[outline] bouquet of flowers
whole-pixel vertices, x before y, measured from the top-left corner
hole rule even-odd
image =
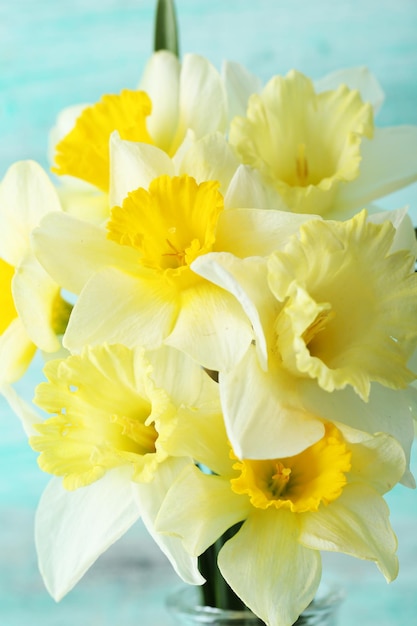
[[[40,570],[50,594],[58,600],[73,587],[102,552],[140,517],[183,581],[203,587],[206,605],[228,608],[240,601],[270,626],[291,626],[314,598],[321,578],[320,551],[337,551],[374,561],[389,582],[397,576],[396,541],[383,495],[399,482],[414,487],[408,463],[414,433],[417,324],[416,240],[406,208],[382,213],[372,201],[417,179],[417,127],[377,128],[373,117],[383,98],[378,82],[365,68],[340,71],[315,83],[297,71],[271,78],[265,86],[242,66],[228,61],[220,74],[206,59],[191,53],[178,60],[172,5],[161,1],[155,52],[148,61],[138,89],[105,96],[95,104],[63,110],[51,135],[54,151],[53,171],[63,178],[54,184],[38,164],[29,161],[12,164],[0,186],[1,390],[24,424],[41,469],[53,475],[39,503],[35,531]],[[20,399],[11,385],[23,375],[37,349],[49,357],[33,400],[43,415]]]

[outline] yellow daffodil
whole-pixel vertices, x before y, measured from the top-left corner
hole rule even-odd
[[[31,231],[37,226],[41,218],[48,212],[59,212],[61,209],[57,195],[45,172],[35,162],[18,162],[10,167],[0,186],[0,287],[1,291],[0,326],[0,384],[9,383],[19,379],[28,366],[37,348],[50,352],[58,351],[61,345],[56,335],[63,334],[71,307],[61,298],[59,286],[54,282],[37,261],[32,252],[30,242]]]
[[[231,123],[230,142],[243,162],[261,175],[263,181],[281,197],[291,212],[316,213],[327,217],[351,214],[373,200],[417,180],[417,170],[414,157],[417,147],[417,127],[374,129],[372,104],[363,101],[358,91],[350,89],[344,84],[335,89],[317,93],[310,79],[298,72],[291,71],[286,77],[274,76],[260,93],[250,96],[246,116],[236,117]]]
[[[166,51],[161,51],[154,54],[147,65],[140,86],[140,90],[123,90],[120,94],[106,95],[96,104],[84,108],[70,131],[57,144],[54,171],[61,175],[69,175],[83,180],[106,192],[110,185],[109,139],[112,131],[118,131],[122,139],[157,146],[171,156],[175,155],[189,130],[196,139],[212,131],[226,131],[227,113],[226,93],[220,75],[210,63],[201,56],[190,54],[185,56],[181,65],[174,55]],[[58,137],[63,134],[58,128],[54,133]]]
[[[295,454],[322,436],[321,424],[317,419],[320,405],[308,406],[303,391],[310,381],[327,393],[350,387],[361,397],[364,408],[370,399],[371,382],[393,389],[404,389],[416,376],[406,367],[416,346],[417,279],[414,273],[414,255],[406,250],[391,251],[396,231],[391,222],[370,223],[363,212],[345,223],[311,219],[267,260],[234,258],[230,255],[211,254],[195,260],[192,265],[194,271],[234,294],[246,312],[254,330],[255,345],[251,345],[241,362],[231,372],[221,372],[220,379],[222,402],[231,443],[239,455],[257,458]],[[274,434],[263,444],[263,432],[267,427]],[[336,394],[331,402],[335,413],[340,396]],[[366,431],[367,411],[363,408],[363,427]],[[388,419],[381,430],[393,431]],[[409,411],[405,418],[408,425],[411,415]]]
[[[190,441],[198,431],[213,448],[211,464],[221,470],[223,466],[215,464],[218,453],[214,444],[219,436],[225,437],[216,384],[197,364],[183,354],[169,347],[145,354],[143,350],[131,350],[122,345],[85,347],[81,354],[47,362],[44,370],[48,380],[37,387],[35,401],[49,416],[42,423],[39,415],[37,424],[29,411],[10,389],[6,394],[11,404],[20,415],[29,433],[31,446],[40,453],[39,464],[43,470],[56,476],[46,488],[38,508],[36,526],[36,542],[42,575],[51,594],[58,600],[67,593],[97,558],[141,516],[150,533],[171,560],[177,572],[191,584],[200,584],[203,580],[197,569],[196,559],[186,554],[179,540],[157,534],[154,529],[154,520],[168,489],[182,470],[193,461],[188,454]],[[184,437],[186,427],[190,434]]]
[[[291,626],[313,598],[317,590],[321,573],[320,551],[338,551],[375,562],[389,582],[396,577],[398,570],[396,554],[397,541],[389,523],[389,510],[382,497],[400,478],[404,470],[404,455],[400,445],[387,434],[370,435],[336,423],[323,422],[324,434],[316,443],[294,456],[260,460],[240,460],[232,454],[227,472],[208,475],[193,466],[185,468],[169,491],[158,515],[156,526],[161,532],[182,538],[185,547],[191,555],[199,556],[235,524],[241,524],[235,535],[224,544],[218,555],[218,565],[223,577],[245,604],[270,626]],[[200,445],[193,453],[201,463],[205,463],[204,453]],[[265,430],[264,439],[270,435]]]
[[[152,181],[149,187],[136,189],[127,195],[122,204],[114,208],[105,230],[64,215],[47,218],[34,235],[35,249],[41,262],[65,288],[79,294],[64,341],[69,350],[80,350],[85,343],[119,342],[131,347],[137,345],[153,348],[164,342],[184,350],[205,367],[212,369],[227,369],[240,360],[254,336],[251,327],[235,297],[195,274],[189,267],[196,258],[213,250],[228,250],[239,256],[269,254],[288,234],[296,231],[299,224],[311,217],[257,209],[224,209],[224,200],[216,182],[208,180],[198,183],[189,175],[176,176],[159,176]],[[94,312],[100,309],[99,322]]]

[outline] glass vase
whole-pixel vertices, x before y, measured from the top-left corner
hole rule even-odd
[[[200,600],[199,589],[195,587],[181,588],[169,596],[167,602],[168,610],[178,625],[185,626],[198,626],[202,624],[209,624],[213,626],[265,626],[263,621],[261,620],[248,609],[242,610],[225,610],[202,605]],[[297,620],[294,626],[337,626],[337,612],[343,596],[338,589],[327,588],[323,586],[319,591],[316,597]]]

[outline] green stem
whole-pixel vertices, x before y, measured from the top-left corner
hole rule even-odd
[[[168,50],[178,57],[179,57],[179,47],[178,28],[174,0],[158,0],[156,11],[154,45],[154,51],[163,50]]]
[[[202,574],[206,579],[207,582],[202,586],[203,600],[205,605],[227,610],[242,610],[246,607],[242,601],[234,592],[222,576],[218,568],[217,561],[218,554],[225,542],[232,538],[240,527],[239,523],[224,533],[222,537],[220,538],[199,557],[199,567]]]

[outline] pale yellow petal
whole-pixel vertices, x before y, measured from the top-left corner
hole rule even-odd
[[[0,387],[0,393],[7,401],[14,414],[19,418],[26,434],[29,437],[38,433],[34,425],[41,423],[42,418],[39,412],[35,410],[35,408],[20,396],[12,385],[8,384],[2,384]]]
[[[230,182],[239,164],[237,159],[225,138],[220,132],[213,132],[193,143],[187,151],[179,166],[179,173],[186,173],[194,177],[199,183],[208,180],[217,180],[220,184],[220,191],[224,194],[227,190]]]
[[[250,72],[242,65],[235,62],[227,61],[222,64],[222,76],[226,89],[228,101],[228,111],[229,121],[231,121],[235,115],[245,115],[248,100],[251,94],[261,91],[262,83],[260,78]]]
[[[372,140],[364,139],[361,146],[362,158],[360,169],[360,174],[356,180],[340,189],[337,199],[337,207],[342,210],[351,209],[359,209],[365,206],[375,199],[380,198],[412,183],[417,180],[417,126],[398,126],[386,128],[377,128]]]
[[[261,175],[256,169],[244,165],[240,165],[232,179],[225,195],[225,207],[229,209],[232,208],[247,208],[270,209],[285,211],[289,211],[289,207],[285,203],[283,199],[275,189],[264,181]]]
[[[259,361],[263,369],[267,369],[267,339],[264,328],[269,329],[273,321],[275,312],[273,296],[267,286],[266,261],[255,257],[241,260],[228,253],[210,253],[197,258],[192,265],[193,271],[232,294],[240,304],[252,327]]]
[[[130,347],[142,345],[150,349],[158,347],[172,331],[177,316],[179,303],[177,290],[160,278],[146,275],[142,278],[123,273],[115,268],[106,268],[93,275],[81,293],[73,310],[64,339],[64,346],[71,350],[79,351],[85,344],[122,343]]]
[[[235,494],[231,491],[229,481],[217,476],[204,474],[196,466],[188,466],[179,476],[168,493],[160,509],[156,524],[157,531],[179,537],[190,554],[197,556],[201,554],[221,536],[224,532],[247,516],[249,508],[247,498]]]
[[[46,488],[39,503],[35,521],[35,538],[41,575],[50,594],[57,602],[66,595],[82,577],[100,555],[104,552],[130,528],[140,515],[138,506],[134,499],[131,484],[124,470],[119,468],[107,474],[102,480],[87,488],[70,493],[64,489],[59,479],[53,479]]]
[[[0,336],[0,385],[16,382],[26,371],[36,351],[36,347],[29,337],[20,319],[16,318],[9,325],[6,329]]]
[[[207,406],[201,407],[181,407],[178,412],[178,422],[174,431],[165,444],[165,448],[169,454],[177,456],[189,456],[212,472],[221,475],[227,475],[231,472],[230,455],[230,444],[226,432],[222,414],[219,407]]]
[[[399,391],[386,388],[376,384],[372,384],[368,402],[363,402],[355,392],[350,388],[329,393],[321,389],[312,381],[303,381],[300,391],[304,406],[311,412],[316,412],[327,420],[340,422],[360,431],[365,431],[369,433],[384,432],[393,436],[400,444],[405,453],[407,461],[407,469],[409,465],[411,448],[414,436],[413,417],[413,405],[415,401],[412,396],[412,390],[408,389]],[[413,486],[414,482],[408,471],[402,480],[407,486]],[[402,468],[402,462],[398,463],[398,469]]]
[[[317,590],[321,574],[321,565],[320,556],[317,551],[306,548],[298,542],[299,528],[297,516],[287,511],[263,511],[249,517],[235,536],[224,545],[219,554],[218,562],[221,573],[232,588],[248,607],[270,626],[292,626],[302,612],[312,600]]]
[[[181,67],[179,60],[174,54],[166,50],[161,50],[152,54],[146,65],[138,87],[148,93],[152,102],[152,111],[147,120],[147,127],[156,145],[167,153],[171,150],[176,131],[179,112],[178,108],[179,100],[179,83]]]
[[[351,461],[352,466],[349,478],[351,482],[364,482],[373,487],[378,493],[383,494],[390,490],[401,480],[406,468],[406,459],[404,451],[398,441],[385,433],[371,435],[362,431],[354,430],[345,425],[337,424],[337,425],[349,447],[352,456]]]
[[[378,567],[389,582],[395,579],[398,573],[398,560],[395,554],[397,547],[397,540],[389,522],[389,509],[382,497],[370,487],[363,484],[354,483],[346,486],[341,496],[328,507],[322,507],[319,511],[303,516],[300,540],[304,545],[314,550],[323,550],[343,552],[359,558],[375,561]]]
[[[259,365],[254,346],[251,346],[242,361],[229,372],[220,374],[220,391],[227,431],[233,448],[239,458],[268,459],[290,456],[300,452],[320,439],[324,433],[323,423],[314,414],[307,411],[300,405],[294,380],[282,370],[271,366],[267,372],[263,371]]]
[[[157,473],[152,483],[144,484],[138,484],[134,489],[141,513],[142,519],[148,531],[158,546],[167,557],[178,575],[186,582],[193,585],[200,585],[205,581],[199,571],[196,557],[185,550],[182,542],[179,537],[158,532],[157,521],[158,514],[168,491],[182,471],[187,471],[192,463],[189,459],[180,458],[176,459],[170,458],[160,465]]]
[[[300,226],[307,221],[318,216],[296,214],[285,211],[271,210],[260,208],[238,208],[226,210],[220,215],[216,235],[215,249],[219,251],[227,251],[238,257],[243,258],[254,256],[266,256],[283,247],[291,235],[298,233]]]
[[[61,348],[57,335],[64,333],[72,307],[63,301],[60,294],[60,288],[50,277],[32,254],[29,254],[17,268],[13,283],[13,293],[19,315],[28,334],[37,347],[47,352],[56,352]]]
[[[147,189],[154,178],[164,174],[173,176],[175,172],[173,162],[165,152],[158,147],[145,143],[141,143],[123,140],[117,132],[113,132],[110,137],[110,206],[121,205],[128,193],[140,187]]]
[[[202,404],[215,406],[219,402],[217,385],[202,368],[200,364],[181,351],[169,346],[162,346],[156,350],[148,351],[147,358],[152,367],[152,378],[157,386],[166,389],[174,403],[178,406],[198,406]]]
[[[201,281],[192,288],[181,292],[178,316],[174,329],[166,340],[167,344],[175,347],[187,353],[204,367],[212,370],[229,369],[241,359],[253,337],[251,328],[238,302],[230,295],[217,287],[205,281]]]
[[[17,266],[30,249],[30,234],[33,228],[37,226],[44,215],[48,213],[61,210],[59,199],[56,191],[44,170],[36,163],[32,161],[22,161],[14,164],[9,168],[0,186],[0,246],[2,258],[12,266]]]
[[[110,265],[114,265],[133,272],[137,267],[137,256],[133,250],[125,246],[121,246],[107,239],[105,230],[101,227],[62,213],[55,213],[45,217],[40,227],[33,232],[32,239],[34,251],[38,259],[58,285],[73,293],[79,293],[90,277],[102,268]]]
[[[225,131],[227,122],[227,107],[225,90],[219,73],[205,58],[195,54],[188,54],[183,57],[180,80],[179,118],[177,132],[171,151],[175,151],[181,143],[187,128],[193,129],[197,138],[203,137],[207,133],[218,130]]]
[[[315,87],[317,92],[321,92],[336,89],[341,85],[345,85],[350,89],[359,91],[363,101],[371,103],[376,114],[379,110],[384,102],[384,93],[381,86],[376,77],[366,66],[364,66],[337,70],[326,75],[315,81]]]

